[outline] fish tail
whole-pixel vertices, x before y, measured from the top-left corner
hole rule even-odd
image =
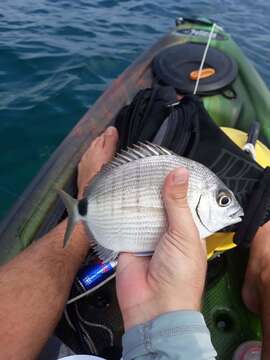
[[[63,202],[65,206],[68,213],[68,220],[67,227],[65,232],[64,239],[63,247],[65,247],[69,241],[71,237],[74,228],[77,222],[79,222],[82,218],[79,213],[78,210],[78,205],[79,201],[75,199],[68,194],[64,191],[60,189],[56,189]]]

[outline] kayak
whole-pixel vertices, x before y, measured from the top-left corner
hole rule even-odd
[[[197,44],[206,47],[213,24],[207,20],[178,18],[174,29],[158,41],[132,64],[116,79],[78,123],[56,150],[12,208],[0,225],[0,264],[4,263],[19,253],[36,239],[46,233],[63,218],[64,210],[63,205],[56,193],[55,188],[63,188],[72,195],[76,194],[75,174],[77,165],[82,155],[92,141],[109,125],[113,123],[121,108],[131,102],[139,90],[151,87],[157,80],[166,84],[167,77],[166,68],[168,56],[158,61],[154,60],[166,50],[172,52],[176,47],[182,51],[176,53],[179,68],[184,68],[196,55],[194,51],[183,51],[186,46]],[[243,141],[254,119],[261,124],[260,140],[268,147],[270,146],[270,129],[267,124],[270,116],[270,93],[262,79],[232,38],[220,26],[216,26],[211,38],[210,49],[218,61],[221,52],[226,61],[220,69],[222,76],[210,79],[214,72],[210,65],[208,87],[198,92],[207,111],[214,121],[238,143]],[[203,304],[203,313],[210,331],[213,343],[218,353],[218,359],[230,359],[237,346],[247,340],[261,340],[261,330],[259,320],[247,310],[241,300],[241,287],[248,253],[234,246],[228,247],[220,234],[220,247],[208,248],[209,266],[206,289]],[[81,313],[87,312],[88,318],[98,323],[109,323],[119,346],[123,329],[115,295],[114,283],[110,282],[102,293],[94,294],[80,304]],[[65,336],[66,330],[60,330],[66,343],[72,343],[72,335]],[[182,87],[188,91],[188,84],[174,84],[181,91]],[[103,301],[99,301],[100,296],[105,296],[106,307]],[[99,337],[98,329],[92,330],[95,336]],[[236,130],[231,132],[228,128]],[[103,346],[102,340],[99,347]]]

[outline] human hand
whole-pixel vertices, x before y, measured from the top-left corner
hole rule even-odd
[[[269,221],[259,229],[251,244],[250,252],[250,256],[246,272],[244,284],[242,291],[242,298],[248,309],[258,315],[260,315],[263,329],[263,338],[262,359],[270,359],[270,221]]]
[[[205,242],[199,238],[199,234],[187,203],[188,173],[186,169],[180,168],[170,173],[166,178],[163,190],[163,197],[168,218],[168,227],[167,231],[159,242],[152,258],[146,257],[140,257],[126,253],[120,254],[116,277],[117,293],[124,323],[126,329],[145,322],[167,312],[179,310],[199,310],[204,286],[207,264]]]

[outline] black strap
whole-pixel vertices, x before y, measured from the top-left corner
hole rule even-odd
[[[119,134],[119,150],[138,142],[139,141],[152,141],[156,133],[171,111],[170,104],[177,102],[175,89],[171,87],[166,87],[156,86],[153,88],[145,89],[138,92],[130,105],[124,107],[117,116],[115,120],[115,126],[117,127]]]
[[[153,88],[153,92],[150,100],[144,115],[141,121],[142,126],[141,131],[139,136],[139,140],[143,142],[147,140],[152,141],[157,131],[160,127],[165,119],[170,114],[171,110],[169,105],[176,101],[176,91],[171,87],[163,87],[157,86]]]
[[[253,190],[250,194],[250,198],[245,209],[245,214],[244,218],[242,222],[239,226],[234,238],[234,242],[238,245],[245,247],[249,247],[250,244],[263,220],[267,217],[268,207],[269,209],[270,189],[270,169],[268,166],[264,171],[259,181],[255,185]]]

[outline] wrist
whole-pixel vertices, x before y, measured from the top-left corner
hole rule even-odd
[[[201,297],[200,295],[187,298],[186,299],[181,296],[181,299],[179,299],[180,295],[178,294],[177,298],[173,299],[172,297],[162,297],[161,295],[157,301],[157,297],[150,300],[145,303],[138,304],[130,308],[121,309],[124,325],[125,331],[137,325],[150,321],[163,314],[176,311],[200,311],[201,307]]]

